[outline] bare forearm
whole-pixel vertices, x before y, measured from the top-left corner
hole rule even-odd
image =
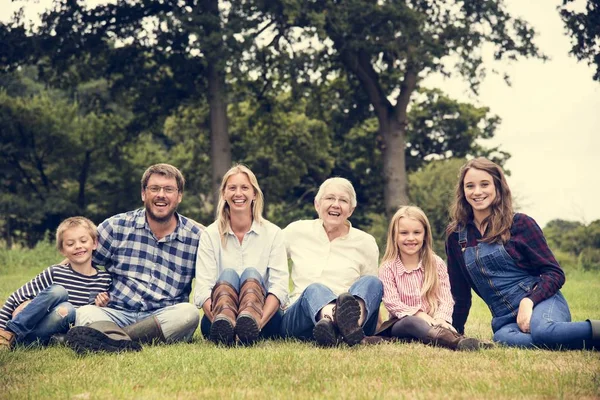
[[[261,330],[265,325],[270,320],[280,307],[280,301],[276,296],[272,294],[268,294],[266,298],[264,308],[263,306],[262,321],[261,319],[260,324]]]

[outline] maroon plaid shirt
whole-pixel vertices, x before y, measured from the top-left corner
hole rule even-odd
[[[532,217],[520,213],[514,215],[513,223],[510,230],[511,236],[508,242],[504,244],[505,249],[515,262],[518,267],[525,269],[532,275],[540,277],[540,282],[532,290],[527,297],[531,299],[535,305],[557,293],[565,281],[564,273],[548,246],[541,229]],[[471,305],[471,287],[479,295],[467,272],[461,248],[458,242],[458,232],[447,236],[446,245],[447,263],[452,293],[455,301],[453,316],[453,325],[460,333],[464,333],[464,328]],[[475,247],[482,236],[471,220],[467,225],[467,247]]]

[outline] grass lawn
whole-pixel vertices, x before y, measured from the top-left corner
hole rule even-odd
[[[416,344],[395,343],[369,347],[322,349],[311,344],[292,341],[262,342],[251,348],[238,347],[228,348],[218,347],[204,341],[198,331],[192,344],[147,346],[140,353],[79,355],[65,347],[29,348],[18,347],[13,352],[0,352],[0,399],[113,399],[117,398],[162,399],[282,398],[289,399],[323,398],[327,399],[454,398],[600,398],[600,352],[570,351],[520,350],[501,347],[472,353],[462,353]],[[29,251],[0,251],[0,301],[46,266],[60,259],[49,248]],[[589,318],[600,319],[600,275],[575,271],[569,274],[563,291],[570,304],[574,321]],[[489,311],[478,298],[474,304],[466,329],[470,335],[489,339],[491,335]]]

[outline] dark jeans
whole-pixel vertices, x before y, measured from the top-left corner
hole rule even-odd
[[[42,291],[13,319],[7,322],[7,328],[15,334],[17,342],[27,344],[29,344],[38,340],[43,344],[47,344],[51,336],[58,333],[66,333],[71,325],[75,323],[76,312],[72,304],[68,302],[68,293],[65,288],[59,285],[52,285]]]

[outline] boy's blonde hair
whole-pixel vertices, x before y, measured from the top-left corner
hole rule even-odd
[[[440,287],[435,256],[432,245],[433,242],[431,228],[429,221],[423,210],[415,206],[403,206],[395,213],[390,222],[387,237],[386,250],[382,260],[382,265],[388,262],[393,262],[400,254],[397,239],[399,228],[399,223],[402,218],[411,218],[421,223],[424,228],[424,235],[423,244],[419,254],[419,257],[424,270],[424,278],[421,293],[425,300],[429,306],[429,315],[433,317],[439,305],[439,289]]]
[[[64,220],[58,227],[56,233],[56,247],[61,253],[63,249],[63,237],[66,230],[76,227],[82,227],[87,230],[93,241],[96,242],[98,237],[96,225],[92,221],[87,218],[80,216],[76,216],[74,217],[70,217]]]

